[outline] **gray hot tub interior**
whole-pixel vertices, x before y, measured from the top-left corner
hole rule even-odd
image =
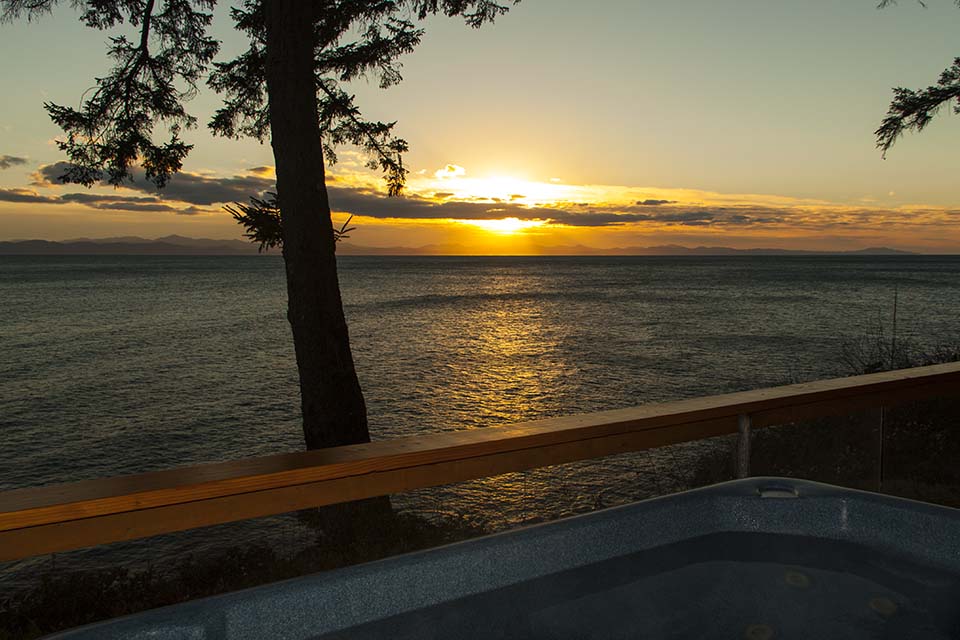
[[[309,576],[169,607],[70,631],[54,637],[67,639],[360,638],[797,638],[960,638],[960,511],[804,481],[754,477],[354,567]]]

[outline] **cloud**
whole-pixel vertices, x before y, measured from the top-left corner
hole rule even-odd
[[[163,204],[145,204],[126,202],[101,202],[88,204],[86,206],[97,209],[104,210],[120,211],[141,212],[168,212],[181,213],[177,208]]]
[[[707,224],[715,222],[718,217],[716,212],[705,210],[690,210],[686,211],[678,211],[666,213],[660,213],[649,216],[652,219],[661,222],[670,222],[684,224]]]
[[[62,202],[83,204],[88,207],[101,210],[147,212],[178,212],[178,209],[162,202],[159,198],[153,197],[120,196],[89,193],[70,193],[59,197]]]
[[[389,198],[369,189],[336,186],[327,188],[333,210],[360,216],[384,219],[442,220],[491,220],[513,217],[523,220],[542,220],[572,226],[611,226],[652,220],[652,216],[644,213],[583,208],[573,205],[574,211],[561,207],[530,207],[511,202],[448,200],[437,202],[411,194],[403,197]]]
[[[265,191],[274,189],[275,181],[272,175],[272,169],[267,167],[258,167],[253,169],[269,169],[270,178],[259,175],[241,175],[226,177],[214,177],[186,172],[175,174],[161,191],[156,189],[154,185],[147,181],[141,168],[137,167],[132,170],[133,180],[123,184],[120,188],[150,194],[156,202],[167,201],[175,201],[198,206],[208,206],[219,203],[240,202],[247,202],[250,196],[262,197]],[[70,165],[65,162],[58,162],[53,164],[41,166],[32,176],[31,186],[50,187],[60,184],[59,178]]]
[[[31,186],[46,187],[50,187],[62,184],[59,179],[67,170],[70,166],[69,162],[59,161],[53,164],[41,165],[36,171],[31,174]]]
[[[189,173],[179,173],[171,178],[167,185],[159,191],[146,181],[135,178],[135,182],[124,186],[129,189],[133,189],[161,196],[164,200],[174,200],[200,206],[207,206],[219,203],[240,202],[247,203],[250,196],[263,197],[264,192],[275,189],[275,180],[271,177],[263,177],[255,175],[241,175],[229,177],[212,177]]]
[[[429,199],[412,194],[396,198],[389,198],[371,189],[339,186],[327,187],[332,207],[335,211],[379,219],[442,220],[489,220],[513,217],[523,220],[543,220],[553,224],[580,227],[609,227],[643,223],[683,227],[724,226],[741,227],[778,224],[786,220],[790,212],[767,207],[749,206],[664,206],[672,201],[653,207],[644,204],[620,205],[613,203],[558,203],[548,206],[528,206],[512,201]],[[433,194],[435,198],[451,195],[442,192]]]
[[[456,200],[446,200],[438,202],[412,194],[401,197],[391,198],[369,189],[336,185],[327,187],[331,205],[334,210],[356,215],[383,219],[390,218],[423,219],[435,220],[442,219],[496,219],[512,215],[503,213],[502,205],[489,202],[475,202]]]
[[[203,215],[218,214],[223,212],[219,209],[206,209],[194,206],[191,206],[184,209],[175,209],[174,214],[186,216]]]
[[[611,201],[589,201],[590,193],[580,192],[566,200],[531,206],[523,204],[519,193],[503,199],[457,196],[451,191],[425,191],[423,195],[410,189],[404,197],[389,198],[362,176],[327,176],[327,189],[333,211],[382,220],[493,220],[507,218],[542,221],[556,226],[606,228],[633,226],[682,229],[707,228],[714,230],[783,230],[817,232],[855,228],[876,229],[905,224],[955,225],[960,211],[915,205],[883,209],[858,208],[826,202],[791,199],[783,197],[707,193],[661,194],[675,199],[647,198],[648,189],[597,188],[595,194],[607,194]],[[157,191],[137,169],[134,181],[110,193],[67,193],[61,196],[47,196],[28,189],[0,189],[0,201],[61,204],[70,203],[107,211],[166,212],[181,215],[222,215],[220,203],[246,202],[250,196],[262,197],[264,192],[276,190],[271,167],[254,167],[246,174],[222,177],[187,172],[175,175],[164,190]],[[34,176],[34,186],[51,187],[66,167],[65,163],[41,166]],[[450,164],[438,173],[457,174],[461,168]]]
[[[633,223],[648,222],[652,219],[649,215],[641,214],[590,211],[579,212],[561,211],[557,211],[550,220],[555,224],[580,227],[602,227],[619,226]]]
[[[69,193],[60,196],[60,199],[66,202],[73,202],[85,204],[106,203],[114,202],[117,203],[156,203],[161,202],[159,198],[150,196],[143,197],[137,196],[128,196],[106,195],[95,193]]]
[[[175,175],[163,190],[158,190],[150,183],[146,181],[142,169],[134,168],[132,182],[128,182],[111,194],[93,192],[67,193],[60,196],[45,196],[28,189],[6,189],[0,192],[0,200],[16,202],[29,202],[55,204],[72,203],[99,210],[141,212],[168,212],[180,215],[192,215],[216,213],[218,209],[210,209],[210,205],[234,201],[246,202],[250,196],[262,196],[264,191],[274,188],[274,179],[252,175],[245,175],[219,178],[190,173],[182,173]],[[32,175],[31,185],[44,188],[60,186],[59,178],[70,166],[65,161],[39,167]],[[130,191],[143,193],[148,195],[131,195]]]
[[[18,165],[23,165],[28,162],[27,158],[8,155],[0,155],[0,170],[5,170]]]
[[[461,166],[453,164],[448,164],[442,168],[437,170],[434,174],[435,178],[443,179],[464,176],[466,172],[465,168]]]
[[[0,201],[22,203],[39,203],[60,204],[59,198],[40,195],[36,191],[20,188],[0,188]]]
[[[100,210],[146,212],[170,212],[192,214],[206,211],[198,209],[191,211],[181,210],[162,201],[155,197],[119,196],[90,193],[71,193],[60,196],[50,196],[42,195],[33,190],[20,188],[0,188],[0,201],[20,203],[51,204],[59,205],[73,203]]]

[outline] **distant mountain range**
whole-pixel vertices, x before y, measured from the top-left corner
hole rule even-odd
[[[643,247],[635,246],[603,249],[580,245],[550,246],[537,247],[537,255],[597,255],[624,256],[639,255],[690,256],[731,255],[917,255],[912,252],[883,247],[874,247],[851,251],[815,251],[768,248],[742,249],[713,246],[686,247],[679,245],[664,245]],[[450,244],[438,245],[427,245],[415,248],[405,247],[366,247],[343,243],[338,249],[338,253],[345,255],[477,255],[476,251],[465,245]]]
[[[0,241],[0,255],[257,255],[257,246],[247,241],[194,238],[171,235],[154,239],[148,239],[132,236],[93,239],[81,238],[62,241],[28,240]],[[666,255],[670,256],[755,255],[914,255],[910,252],[884,247],[874,247],[851,251],[827,252],[765,248],[745,249],[711,246],[686,247],[678,245],[601,249],[579,245],[537,247],[539,255]],[[370,247],[343,243],[338,246],[338,254],[346,255],[475,255],[476,251],[465,245],[446,244],[417,247]],[[279,251],[272,251],[267,255],[278,255]]]
[[[257,254],[257,247],[249,242],[236,240],[196,239],[175,235],[171,235],[151,240],[138,237],[116,237],[96,239],[82,238],[60,241],[34,240],[21,240],[0,242],[0,255],[244,255]]]

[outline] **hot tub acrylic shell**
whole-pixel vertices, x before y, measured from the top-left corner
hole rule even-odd
[[[792,479],[752,477],[379,561],[216,596],[91,625],[54,636],[66,640],[154,640],[477,637],[696,637],[709,636],[771,638],[796,637],[956,637],[960,632],[960,510]],[[822,565],[820,548],[843,564],[856,562],[864,571]],[[895,585],[909,583],[912,595]]]

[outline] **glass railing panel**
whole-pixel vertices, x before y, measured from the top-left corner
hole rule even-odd
[[[750,471],[752,476],[776,476],[800,478],[852,488],[877,491],[880,469],[880,408],[872,408],[847,415],[826,417],[794,423],[754,429],[752,434]]]
[[[960,392],[927,400],[898,405],[885,410],[883,426],[884,439],[882,492],[894,495],[960,508]]]

